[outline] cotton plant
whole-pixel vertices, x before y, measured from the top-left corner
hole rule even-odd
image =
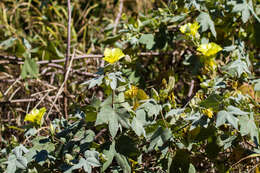
[[[222,48],[222,47],[217,44],[213,42],[200,44],[200,35],[198,31],[200,27],[200,26],[197,21],[193,23],[188,23],[181,26],[180,29],[181,33],[185,34],[188,38],[189,39],[191,39],[193,43],[197,48],[196,50],[199,52],[200,56],[200,60],[204,65],[207,71],[215,71],[217,64],[215,60],[216,54],[223,49]]]
[[[145,91],[141,89],[136,86],[132,85],[129,84],[128,90],[125,91],[124,94],[125,99],[130,100],[128,101],[132,102],[132,109],[135,110],[141,105],[141,101],[149,99],[149,97],[145,92]],[[113,66],[113,72],[111,73],[110,74],[112,74],[115,72],[116,68],[116,63],[120,61],[125,55],[122,50],[118,48],[114,48],[110,49],[111,48],[106,48],[104,52],[104,56],[103,60],[104,60],[109,63],[108,64]],[[114,97],[114,92],[115,88],[111,87],[112,91],[113,89],[112,97]],[[109,86],[109,82],[111,79],[111,78],[109,79],[107,80],[107,82]],[[109,73],[108,75],[108,79],[109,78]],[[113,79],[112,80],[113,82]]]

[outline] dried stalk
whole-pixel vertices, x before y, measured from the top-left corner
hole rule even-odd
[[[114,25],[113,34],[115,35],[116,34],[117,26],[121,17],[123,9],[124,0],[120,0],[120,2],[119,11],[116,19]]]
[[[52,109],[58,98],[64,91],[65,93],[64,86],[68,79],[70,70],[71,70],[73,59],[74,61],[74,56],[73,56],[72,56],[67,72],[65,75],[65,77],[64,81],[58,91],[58,93],[57,93],[52,105],[46,117],[47,120],[50,113],[51,113]],[[75,55],[75,49],[73,54],[74,55]]]
[[[70,57],[70,50],[71,44],[70,46],[71,36],[71,7],[70,0],[67,0],[68,14],[68,19],[67,36],[67,47],[66,60],[64,66],[64,79],[66,75],[68,70],[68,64]],[[68,117],[68,100],[66,96],[67,90],[67,81],[65,78],[64,82],[64,86],[63,99],[64,109],[64,113],[66,120]]]

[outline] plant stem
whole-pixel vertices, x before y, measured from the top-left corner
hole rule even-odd
[[[67,49],[66,58],[64,66],[64,79],[65,77],[67,72],[69,59],[70,59],[70,49],[71,33],[71,7],[70,0],[67,0],[68,14],[68,18],[67,35]],[[66,119],[68,118],[68,112],[67,108],[68,110],[68,101],[66,96],[67,90],[67,81],[65,81],[63,95],[64,110],[64,114]]]
[[[167,129],[168,129],[168,126],[166,121],[163,115],[162,111],[160,111],[162,119]]]

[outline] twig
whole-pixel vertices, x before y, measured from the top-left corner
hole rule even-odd
[[[21,77],[17,78],[13,84],[7,89],[3,95],[7,95],[8,93],[16,83],[20,81],[21,78],[19,78]]]
[[[190,86],[188,94],[189,99],[192,95],[194,87],[194,80],[192,80]]]
[[[48,66],[51,67],[62,69],[64,68],[61,66],[61,65],[53,63],[48,63]]]
[[[58,113],[62,116],[62,113],[56,104],[54,104],[54,107]],[[47,96],[48,101],[51,103],[53,103],[53,101],[51,97],[49,96]]]
[[[52,91],[56,90],[56,88],[52,89],[48,89],[44,91],[41,91],[30,95],[33,97],[37,95],[41,94],[45,92],[49,92],[48,93]]]
[[[141,52],[136,54],[139,56],[155,56],[168,55],[172,55],[175,53],[171,52]],[[7,63],[20,64],[18,65],[24,64],[23,60],[19,58],[16,58],[12,56],[4,56],[0,55],[0,58],[3,58],[9,60],[3,62],[9,64]],[[102,54],[85,54],[81,55],[78,55],[74,57],[74,60],[78,60],[88,58],[94,58],[94,59],[98,58],[102,58],[105,56]],[[66,61],[66,58],[62,58],[64,59],[45,60],[35,62],[38,64],[61,63]]]
[[[50,91],[48,91],[40,100],[35,106],[33,109],[37,108],[40,104],[45,98],[46,97],[47,97]]]
[[[73,60],[74,60],[74,56],[72,56],[68,69],[66,75],[65,73],[65,77],[64,81],[59,89],[57,94],[49,111],[46,117],[47,120],[49,115],[51,113],[52,109],[58,98],[64,90],[64,85],[67,81],[69,74],[69,73],[71,69]],[[74,49],[73,55],[75,55],[75,51]]]
[[[71,44],[70,46],[71,36],[71,7],[70,0],[67,0],[68,14],[68,19],[67,36],[67,49],[66,58],[64,66],[64,79],[67,73],[69,60],[70,58],[70,48]],[[64,111],[65,117],[67,120],[68,116],[68,112],[67,107],[68,101],[66,96],[67,88],[67,81],[65,78],[64,83],[64,90],[63,95]]]
[[[2,62],[2,64],[8,64],[10,63],[17,64],[21,65],[24,64],[23,60],[19,58],[16,59],[12,56],[1,56],[0,54],[0,58],[8,59]],[[85,55],[79,55],[74,58],[74,60],[77,60],[87,58],[101,58],[104,56],[101,54],[87,54]],[[66,58],[61,59],[47,60],[38,61],[35,63],[39,64],[43,64],[56,63],[61,63],[66,61]]]
[[[12,94],[9,98],[9,100],[13,100],[12,99],[15,95],[21,88],[22,87],[18,87]]]
[[[166,121],[163,115],[163,113],[161,109],[160,113],[163,121],[167,129],[168,129],[168,126]]]
[[[27,115],[29,113],[30,103],[32,102],[29,102],[27,106],[26,113]]]
[[[117,17],[114,24],[113,35],[115,35],[116,34],[117,26],[121,17],[123,9],[124,0],[120,0],[119,13],[118,11]]]
[[[95,141],[104,133],[108,130],[105,128],[101,130],[94,138]]]
[[[251,158],[260,157],[260,154],[256,153],[257,154],[252,154],[245,157],[241,159],[237,162],[230,166],[232,167],[229,168],[232,168],[236,166],[238,164],[244,160]]]
[[[19,103],[34,102],[40,100],[36,98],[27,98],[25,99],[17,99],[6,101],[0,101],[0,104],[4,104]],[[53,98],[55,96],[49,96],[49,98]],[[73,96],[69,96],[73,98],[76,96],[71,95]],[[60,95],[58,98],[62,98]],[[55,97],[56,99],[56,96]]]
[[[100,75],[88,72],[83,72],[75,70],[72,71],[76,73],[76,74],[90,77],[96,77]]]
[[[253,168],[252,168],[247,172],[252,173],[254,172],[254,171],[260,164],[259,162],[258,165],[257,163],[254,167],[253,165]],[[259,171],[255,171],[256,172],[257,172]]]
[[[0,101],[1,104],[14,103],[30,102],[37,101],[37,99],[31,98],[27,99],[17,99],[6,101]]]

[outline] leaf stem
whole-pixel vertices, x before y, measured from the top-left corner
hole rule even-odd
[[[115,90],[112,89],[112,108],[114,108],[114,100],[115,94]]]
[[[166,128],[168,129],[169,128],[165,119],[163,115],[162,110],[160,112],[161,116]]]

